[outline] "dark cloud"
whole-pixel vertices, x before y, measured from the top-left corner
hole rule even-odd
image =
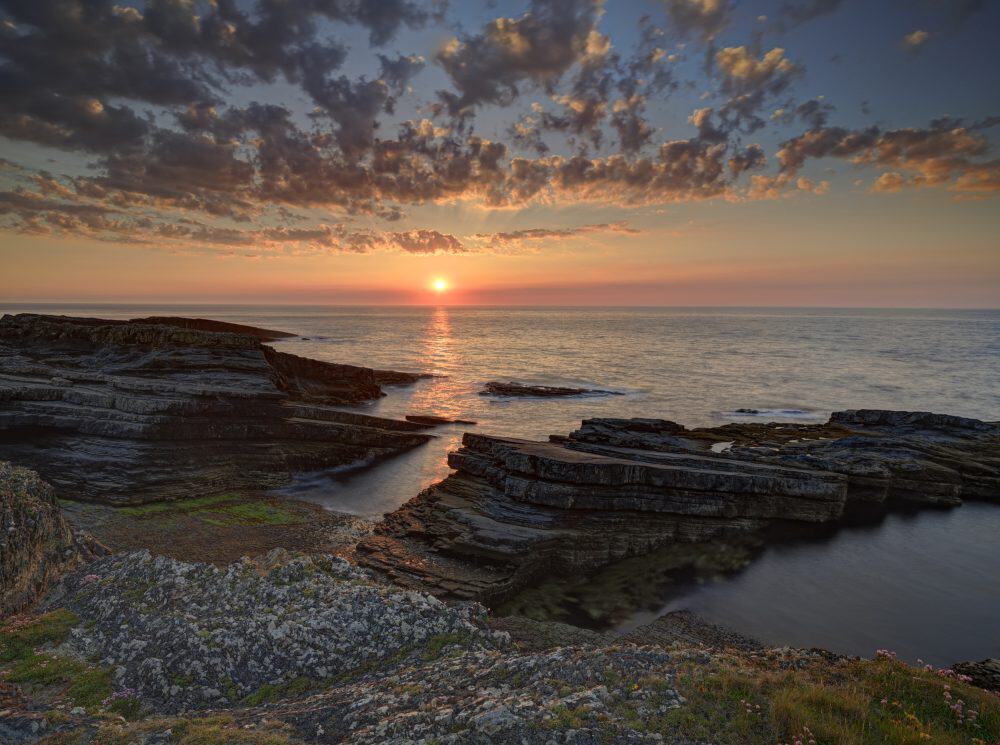
[[[550,89],[573,65],[589,56],[601,54],[607,42],[595,31],[600,0],[532,0],[529,10],[519,18],[498,18],[487,24],[479,34],[452,39],[438,53],[436,59],[450,78],[457,92],[441,91],[439,95],[453,116],[468,115],[475,107],[485,104],[507,105],[517,97],[521,86],[527,83]]]
[[[663,0],[672,31],[682,37],[696,36],[705,41],[711,41],[728,25],[732,9],[729,0]]]
[[[797,0],[793,2],[783,2],[778,12],[775,24],[777,31],[784,32],[820,17],[832,14],[843,4],[843,0]]]

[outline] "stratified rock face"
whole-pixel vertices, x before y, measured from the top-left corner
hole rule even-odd
[[[65,497],[127,503],[180,498],[237,488],[265,488],[286,482],[292,471],[335,466],[379,458],[424,443],[429,437],[415,432],[419,425],[338,411],[327,406],[368,400],[382,395],[375,370],[315,361],[276,351],[262,344],[259,336],[164,325],[29,315],[0,318],[0,456],[35,467]]]
[[[32,471],[0,461],[0,618],[19,611],[32,603],[58,575],[105,552],[101,546],[84,534],[75,533],[63,518],[51,487]]]
[[[590,570],[676,542],[701,541],[762,528],[773,520],[824,522],[839,520],[847,501],[899,499],[944,505],[959,504],[962,497],[998,498],[1000,490],[1000,425],[969,419],[912,412],[840,411],[823,425],[735,424],[691,431],[674,422],[646,419],[587,419],[575,433],[544,443],[466,433],[462,448],[448,457],[454,473],[390,514],[358,548],[359,559],[404,585],[427,588],[440,594],[497,601],[541,577]]]
[[[390,516],[358,547],[361,560],[401,582],[456,596],[499,600],[524,587],[537,576],[594,569],[626,557],[644,554],[666,543],[699,541],[762,527],[771,519],[782,518],[814,522],[836,519],[844,508],[846,487],[843,476],[697,455],[614,448],[592,454],[560,444],[508,439],[466,433],[462,448],[448,457],[456,473],[419,495]]]
[[[619,392],[597,389],[588,389],[568,387],[533,385],[526,385],[513,382],[505,382],[491,381],[486,383],[479,395],[486,395],[510,397],[561,397],[611,395],[623,395]]]

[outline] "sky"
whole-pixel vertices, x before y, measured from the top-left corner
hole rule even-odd
[[[983,0],[534,0],[528,2],[403,0],[0,0],[0,301],[585,305],[1000,307],[1000,1]]]

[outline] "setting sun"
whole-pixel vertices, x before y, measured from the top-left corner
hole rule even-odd
[[[446,291],[449,286],[447,280],[443,278],[435,278],[432,283],[432,289],[438,293],[442,293]]]

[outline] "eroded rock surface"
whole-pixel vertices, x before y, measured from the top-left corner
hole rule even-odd
[[[507,638],[486,629],[484,608],[469,604],[451,608],[432,597],[374,583],[369,573],[332,556],[296,556],[279,549],[256,561],[245,559],[222,569],[208,564],[184,563],[142,551],[116,555],[91,564],[85,571],[66,578],[47,601],[50,608],[67,608],[84,622],[71,632],[66,647],[113,669],[116,686],[133,689],[160,712],[234,705],[266,686],[280,687],[304,678],[318,685],[370,663],[388,658],[441,636],[470,638],[472,646],[501,647]]]
[[[834,413],[828,423],[816,425],[738,424],[691,430],[671,421],[644,419],[593,419],[571,435],[537,442],[466,433],[462,448],[448,456],[455,473],[391,513],[358,548],[359,560],[406,586],[425,588],[442,595],[498,601],[545,576],[585,572],[674,543],[704,541],[759,530],[774,521],[837,522],[850,500],[902,500],[954,506],[964,498],[998,498],[1000,491],[1000,424],[926,413],[859,410]],[[720,442],[728,447],[721,453],[712,449]]]
[[[36,600],[57,576],[107,552],[103,547],[86,534],[74,531],[64,519],[51,487],[32,471],[0,461],[0,618],[22,610]]]
[[[123,503],[173,499],[239,488],[266,488],[287,482],[291,472],[369,461],[419,445],[429,439],[416,424],[339,411],[330,405],[365,401],[382,395],[380,380],[416,380],[415,375],[320,362],[274,350],[261,342],[261,334],[209,330],[177,324],[178,318],[155,324],[21,314],[0,318],[0,456],[34,467],[65,497]]]

